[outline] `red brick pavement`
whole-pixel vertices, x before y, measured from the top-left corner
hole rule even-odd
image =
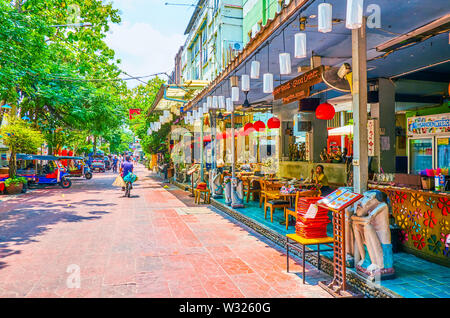
[[[192,201],[185,192],[173,189],[163,189],[158,181],[148,177],[149,173],[142,168],[137,171],[140,178],[132,192],[132,198],[124,198],[120,190],[111,186],[114,177],[111,173],[95,174],[93,179],[75,181],[71,189],[52,188],[34,191],[5,202],[0,202],[0,297],[246,297],[328,297],[327,293],[314,283],[323,277],[315,268],[307,266],[307,280],[313,283],[302,284],[300,274],[301,266],[292,262],[291,273],[286,273],[286,259],[282,252],[270,246],[258,237],[207,206],[193,207]],[[79,270],[80,286],[70,284],[75,273],[67,272],[71,265]]]

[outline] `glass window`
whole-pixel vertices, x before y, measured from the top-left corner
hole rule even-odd
[[[450,168],[450,137],[438,137],[437,140],[437,168],[446,169]]]
[[[429,138],[425,139],[410,139],[410,174],[420,174],[421,171],[427,169],[433,169],[433,139]]]

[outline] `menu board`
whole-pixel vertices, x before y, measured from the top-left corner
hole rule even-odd
[[[349,190],[345,188],[339,188],[330,194],[326,197],[318,201],[317,205],[333,210],[341,211],[349,206],[364,196],[354,193]]]

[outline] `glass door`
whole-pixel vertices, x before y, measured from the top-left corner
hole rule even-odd
[[[425,138],[421,139],[409,139],[409,148],[410,155],[409,157],[410,165],[409,174],[420,174],[421,171],[427,169],[433,169],[433,138]]]
[[[449,169],[450,167],[450,136],[445,136],[441,137],[436,137],[436,167],[438,168],[445,169]]]

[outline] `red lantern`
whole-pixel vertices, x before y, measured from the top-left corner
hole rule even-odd
[[[263,131],[266,127],[266,126],[263,121],[256,121],[253,126],[255,130],[259,132]]]
[[[326,120],[330,120],[334,118],[335,112],[334,106],[328,103],[323,103],[319,105],[316,110],[316,118],[319,119]]]
[[[203,141],[206,142],[211,142],[212,138],[211,140],[211,135],[206,135],[208,136],[204,136]]]
[[[277,118],[275,117],[273,117],[268,120],[267,125],[269,129],[278,129],[280,126],[280,120]]]
[[[254,131],[255,129],[253,124],[252,123],[248,123],[244,126],[244,130],[242,134],[243,135],[247,135]]]

